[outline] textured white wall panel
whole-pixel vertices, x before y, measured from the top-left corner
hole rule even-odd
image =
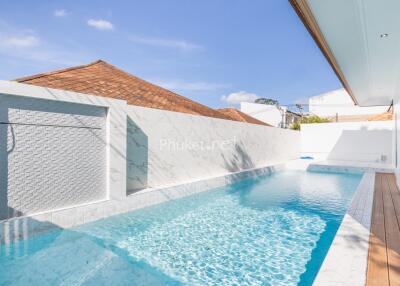
[[[41,99],[22,97],[18,97],[6,95],[1,95],[0,118],[0,122],[48,125],[70,126],[83,127],[102,128],[104,124],[104,118],[106,115],[106,109],[92,106],[72,103],[52,101]]]
[[[106,108],[29,98],[14,97],[6,96],[1,102],[0,112],[1,116],[0,133],[0,151],[3,161],[0,172],[1,187],[0,198],[3,202],[0,214],[0,219],[8,218],[24,214],[29,214],[71,206],[105,199],[107,195],[106,190]],[[4,211],[5,204],[9,211]]]

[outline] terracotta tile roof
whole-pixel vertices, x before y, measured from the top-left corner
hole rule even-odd
[[[52,88],[78,92],[101,96],[127,100],[128,104],[146,107],[199,115],[231,120],[236,120],[218,111],[196,102],[163,88],[143,80],[121,70],[101,60],[88,64],[35,75],[17,79],[15,81],[22,83]]]
[[[268,126],[272,126],[268,124],[263,122],[244,113],[234,108],[225,108],[221,109],[218,109],[216,110],[228,117],[232,120],[250,123],[255,124],[263,125]]]
[[[335,116],[329,117],[325,117],[328,119],[333,122],[350,122],[371,121],[385,121],[392,120],[394,115],[390,112],[383,112],[385,113],[370,115],[345,115],[339,116],[336,118]]]
[[[390,112],[386,112],[379,114],[370,116],[368,119],[368,121],[383,121],[392,120],[393,118],[393,113],[389,111]]]

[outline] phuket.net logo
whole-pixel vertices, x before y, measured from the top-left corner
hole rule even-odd
[[[161,151],[201,151],[222,150],[226,150],[235,146],[237,142],[236,136],[231,139],[223,140],[214,140],[208,141],[200,140],[196,141],[185,138],[184,140],[166,139],[160,139],[159,145]]]

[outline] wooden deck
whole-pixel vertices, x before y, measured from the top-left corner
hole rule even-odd
[[[366,286],[373,286],[400,285],[400,192],[397,187],[394,174],[382,173],[377,173],[375,179],[375,190],[371,226],[371,231],[369,244],[368,263]]]

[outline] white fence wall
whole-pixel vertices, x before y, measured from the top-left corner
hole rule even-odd
[[[17,202],[16,215],[20,216],[28,215],[38,221],[48,221],[56,225],[67,227],[90,221],[110,215],[166,200],[172,196],[158,190],[147,190],[128,197],[126,191],[183,184],[183,183],[221,176],[240,171],[280,163],[297,158],[300,154],[300,132],[232,121],[139,107],[129,106],[124,101],[60,90],[39,87],[7,81],[0,81],[0,93],[12,103],[16,101],[24,103],[39,101],[47,104],[31,104],[27,107],[16,109],[23,110],[23,114],[37,113],[44,106],[57,106],[57,109],[43,117],[48,123],[41,125],[53,125],[71,113],[75,120],[82,120],[82,116],[75,116],[76,112],[86,108],[107,111],[107,118],[101,120],[101,136],[94,132],[90,140],[101,142],[100,159],[89,160],[103,171],[102,189],[89,189],[81,182],[88,181],[80,175],[92,176],[91,167],[76,151],[85,143],[89,149],[92,143],[76,140],[67,146],[62,145],[68,140],[58,140],[56,144],[48,145],[49,155],[45,145],[38,156],[50,159],[43,163],[39,160],[32,160],[29,170],[39,171],[46,167],[58,174],[43,173],[43,179],[37,178],[38,183],[32,186],[21,176],[12,181],[21,186],[15,193],[4,178],[10,178],[11,170],[15,173],[21,173],[21,159],[10,160],[14,137],[9,126],[7,128],[7,135],[0,140],[0,166],[2,171],[0,181],[0,193],[4,199],[0,200],[0,219],[11,218],[14,214],[9,215],[10,202]],[[62,187],[74,185],[74,190],[84,190],[89,199],[82,200],[82,196],[76,196],[65,204],[48,204],[54,197],[49,198],[29,196],[24,187],[37,194],[47,194],[46,188],[51,187],[56,193]],[[66,152],[58,147],[67,147],[71,155],[65,159],[75,163],[81,163],[85,172],[75,172],[76,168],[71,165],[59,164],[57,156]],[[33,137],[21,133],[22,138],[17,138],[21,153],[26,151],[31,144],[20,145],[25,139],[31,141]],[[10,115],[10,107],[2,111],[2,135],[9,124],[5,117]],[[91,126],[74,126],[63,124],[62,128],[85,128],[85,132],[91,132]],[[47,133],[39,133],[37,138],[53,143]],[[72,183],[59,185],[55,179],[64,177]],[[79,104],[79,108],[75,108],[69,113],[64,110],[72,104]],[[0,223],[0,241],[3,226],[7,228],[7,224]],[[42,227],[33,221],[32,227]],[[52,158],[57,164],[50,165]],[[100,195],[92,196],[100,190]],[[28,210],[19,206],[29,206]],[[66,196],[74,195],[70,191]],[[183,196],[186,191],[176,196]],[[28,126],[30,122],[22,122]]]
[[[395,162],[394,139],[395,141],[394,125],[394,121],[370,121],[366,122],[323,123],[317,124],[305,124],[301,125],[301,149],[302,155],[310,155],[319,158],[333,160],[348,161],[371,162],[393,165]]]
[[[223,175],[233,172],[254,168],[298,158],[300,154],[300,132],[295,131],[225,120],[133,106],[127,106],[128,117],[127,154],[128,161],[127,178],[127,188],[131,190],[177,184],[190,181]]]

